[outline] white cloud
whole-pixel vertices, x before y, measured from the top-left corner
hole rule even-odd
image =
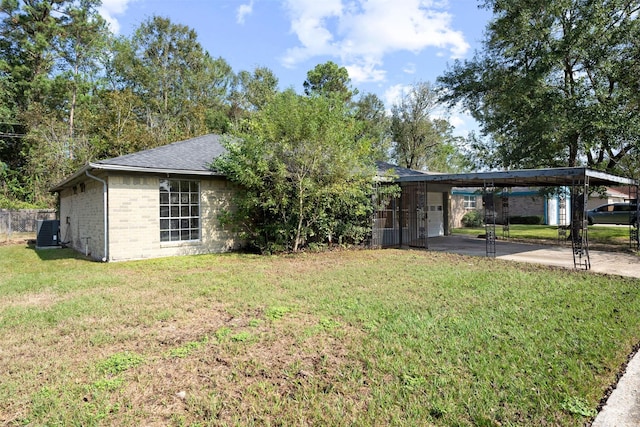
[[[120,26],[115,15],[119,15],[123,14],[126,10],[130,2],[136,0],[103,0],[101,6],[98,7],[98,10],[101,16],[105,19],[113,33],[118,34],[120,30]]]
[[[446,2],[438,2],[431,0],[354,0],[348,3],[341,0],[285,0],[284,6],[291,20],[291,30],[298,38],[300,45],[288,50],[283,59],[284,66],[294,66],[298,63],[316,56],[328,55],[338,57],[347,68],[355,71],[357,75],[350,76],[355,83],[380,80],[386,73],[381,69],[385,55],[400,51],[408,51],[416,54],[429,47],[433,47],[448,51],[450,57],[458,58],[464,55],[470,47],[462,33],[451,28],[452,16],[445,10]]]
[[[407,92],[411,90],[411,85],[397,84],[387,88],[383,95],[383,101],[389,112],[392,106],[399,104],[401,99]]]
[[[408,74],[415,74],[417,70],[416,71],[416,67],[415,63],[407,63],[403,69],[403,73],[404,72]]]
[[[246,16],[251,14],[253,11],[253,0],[252,0],[247,4],[243,4],[238,7],[236,21],[240,24],[244,24]]]

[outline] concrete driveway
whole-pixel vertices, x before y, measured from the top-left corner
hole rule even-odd
[[[521,243],[499,240],[496,243],[496,258],[515,261],[555,266],[574,269],[573,256],[571,246],[557,246]],[[592,272],[640,278],[640,256],[622,252],[610,252],[589,250]],[[440,251],[476,256],[486,256],[486,244],[485,239],[466,235],[453,235],[440,237],[430,238],[428,242],[429,250]]]

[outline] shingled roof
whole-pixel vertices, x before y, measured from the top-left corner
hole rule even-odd
[[[223,154],[225,150],[221,144],[219,135],[209,134],[158,147],[92,163],[96,168],[109,169],[130,170],[140,171],[141,168],[156,171],[163,171],[167,170],[189,172],[212,172],[210,165],[213,160]]]
[[[95,170],[140,172],[176,174],[220,176],[221,173],[211,168],[212,161],[224,153],[225,149],[220,142],[220,135],[212,134],[197,137],[142,151],[104,160],[89,163],[72,175],[51,189],[51,191],[58,191],[69,185],[88,172]]]

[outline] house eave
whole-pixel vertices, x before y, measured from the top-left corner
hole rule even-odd
[[[225,175],[213,170],[191,170],[177,169],[155,168],[140,167],[134,166],[116,165],[97,163],[88,163],[66,179],[52,187],[49,191],[53,193],[58,192],[69,186],[73,182],[83,175],[88,171],[98,170],[140,173],[162,174],[167,176],[174,175],[208,176],[223,176]]]

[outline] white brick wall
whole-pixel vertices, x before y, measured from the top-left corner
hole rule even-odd
[[[201,239],[197,242],[160,242],[159,219],[159,177],[140,174],[136,175],[117,174],[111,173],[106,179],[108,183],[108,218],[109,261],[116,261],[202,253],[222,252],[237,248],[241,245],[234,234],[220,225],[218,215],[222,209],[230,209],[234,186],[225,179],[204,177],[200,178],[200,195]],[[72,247],[84,253],[84,241],[82,237],[89,237],[89,251],[92,258],[99,259],[103,258],[102,184],[94,180],[86,180],[86,192],[74,194],[72,189],[65,189],[60,196],[61,237],[64,242],[68,234]],[[66,217],[70,217],[70,224],[66,224]]]
[[[60,238],[62,243],[66,242],[75,249],[83,253],[87,252],[91,257],[98,260],[104,258],[104,239],[103,184],[87,177],[85,181],[76,185],[72,188],[65,189],[60,194]]]

